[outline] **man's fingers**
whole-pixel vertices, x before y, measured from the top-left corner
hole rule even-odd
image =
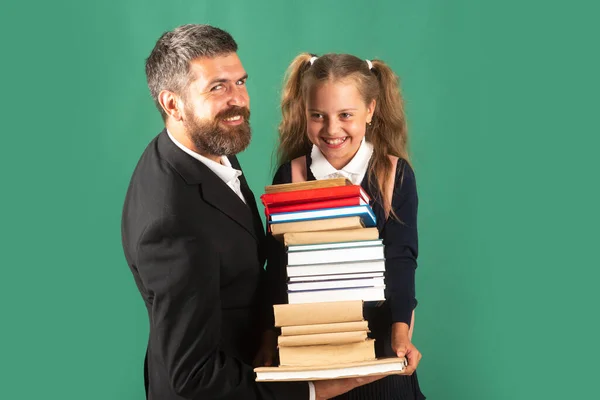
[[[376,375],[372,376],[366,376],[354,378],[344,378],[319,381],[314,382],[317,399],[327,399],[335,397],[347,392],[355,388],[375,381],[385,377],[384,375]]]
[[[356,380],[357,386],[361,386],[376,381],[386,376],[384,375],[373,375],[371,376],[366,376],[355,378]]]
[[[274,355],[270,352],[264,352],[260,351],[257,355],[253,361],[253,366],[256,367],[266,366],[269,367],[273,365]]]

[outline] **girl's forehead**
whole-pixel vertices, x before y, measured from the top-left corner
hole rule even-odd
[[[310,89],[306,100],[310,103],[323,103],[350,104],[358,102],[363,100],[355,82],[345,80],[343,81],[326,81],[314,86]]]
[[[332,77],[325,80],[309,80],[309,88],[319,88],[324,86],[347,87],[351,87],[358,88],[360,84],[360,80],[356,76],[351,75],[342,78],[338,78]]]
[[[321,96],[326,95],[344,94],[345,95],[359,95],[360,93],[357,82],[353,80],[346,79],[344,80],[330,80],[318,83],[309,88],[309,92],[313,95],[317,94]]]

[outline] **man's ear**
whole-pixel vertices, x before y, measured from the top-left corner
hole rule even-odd
[[[180,99],[178,95],[171,91],[167,90],[162,90],[158,96],[158,100],[165,113],[176,121],[181,121],[183,116],[183,103]]]

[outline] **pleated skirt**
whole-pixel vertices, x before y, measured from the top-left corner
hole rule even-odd
[[[416,371],[412,376],[396,375],[388,376],[372,383],[358,387],[351,391],[335,398],[337,400],[422,400],[426,399],[420,389]]]

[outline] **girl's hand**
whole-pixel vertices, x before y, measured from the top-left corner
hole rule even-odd
[[[398,357],[407,357],[408,364],[402,374],[405,375],[412,375],[416,369],[422,356],[418,350],[411,342],[409,336],[409,326],[405,323],[392,323],[392,348]]]

